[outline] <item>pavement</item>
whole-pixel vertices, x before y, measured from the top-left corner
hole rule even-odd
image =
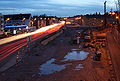
[[[108,69],[107,60],[106,50],[105,48],[101,48],[102,54],[101,61],[94,61],[93,58],[94,54],[95,56],[94,49],[90,48],[82,48],[83,43],[82,43],[79,45],[72,45],[70,44],[71,36],[72,38],[75,34],[77,30],[73,30],[73,29],[71,30],[67,30],[61,35],[57,38],[46,45],[41,45],[39,42],[31,51],[30,56],[29,56],[18,64],[18,66],[14,66],[11,68],[5,71],[3,72],[5,73],[0,74],[0,81],[109,81],[110,77]],[[89,55],[81,56],[79,53],[81,52],[88,52],[89,54]],[[77,51],[73,51],[74,54],[68,58],[66,58],[70,55],[71,55],[72,50],[79,50]],[[79,59],[84,59],[82,60]]]

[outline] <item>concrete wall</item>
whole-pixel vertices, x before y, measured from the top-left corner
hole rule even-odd
[[[40,43],[43,45],[49,44],[48,43],[56,38],[64,32],[62,31],[58,33],[45,40]]]

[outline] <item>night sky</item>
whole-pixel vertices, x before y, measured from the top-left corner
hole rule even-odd
[[[0,0],[0,13],[5,14],[9,14],[26,13],[31,13],[33,15],[47,14],[48,15],[55,16],[53,15],[60,16],[72,16],[82,14],[92,13],[99,12],[103,13],[103,5],[105,0]],[[110,11],[111,9],[116,10],[116,8],[114,0],[107,0],[107,11]]]

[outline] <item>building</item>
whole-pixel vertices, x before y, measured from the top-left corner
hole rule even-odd
[[[33,22],[33,26],[34,26],[38,29],[42,27],[43,27],[56,23],[60,22],[58,21],[60,20],[56,17],[52,16],[41,15],[39,16],[33,16],[32,20]]]
[[[97,27],[100,26],[104,26],[104,22],[105,16],[100,14],[91,14],[93,15],[86,14],[88,15],[84,15],[83,19],[85,27],[86,26],[93,26]],[[106,22],[107,25],[112,24],[113,25],[117,23],[116,15],[112,15],[108,14],[106,16],[107,24]]]
[[[104,16],[102,15],[86,15],[83,17],[84,23],[84,25],[89,26],[102,26],[104,22],[103,23],[104,19]]]
[[[0,12],[0,35],[3,34],[4,21],[4,18],[2,14]]]
[[[4,23],[5,27],[4,25],[5,32],[7,32],[11,33],[16,31],[16,33],[27,31],[29,28],[30,27],[32,26],[31,19],[31,14],[14,14],[10,15],[4,15],[4,21],[5,19]],[[14,32],[14,34],[15,34],[15,33]]]

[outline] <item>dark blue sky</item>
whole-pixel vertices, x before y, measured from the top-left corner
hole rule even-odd
[[[93,0],[95,1],[91,0],[0,0],[0,13],[5,14],[21,13],[32,13],[34,15],[46,14],[49,15],[64,16],[70,16],[82,14],[91,13],[99,12],[103,13],[103,4],[105,0]],[[114,11],[115,9],[115,5],[114,0],[107,0],[107,9],[109,12],[112,7]]]

